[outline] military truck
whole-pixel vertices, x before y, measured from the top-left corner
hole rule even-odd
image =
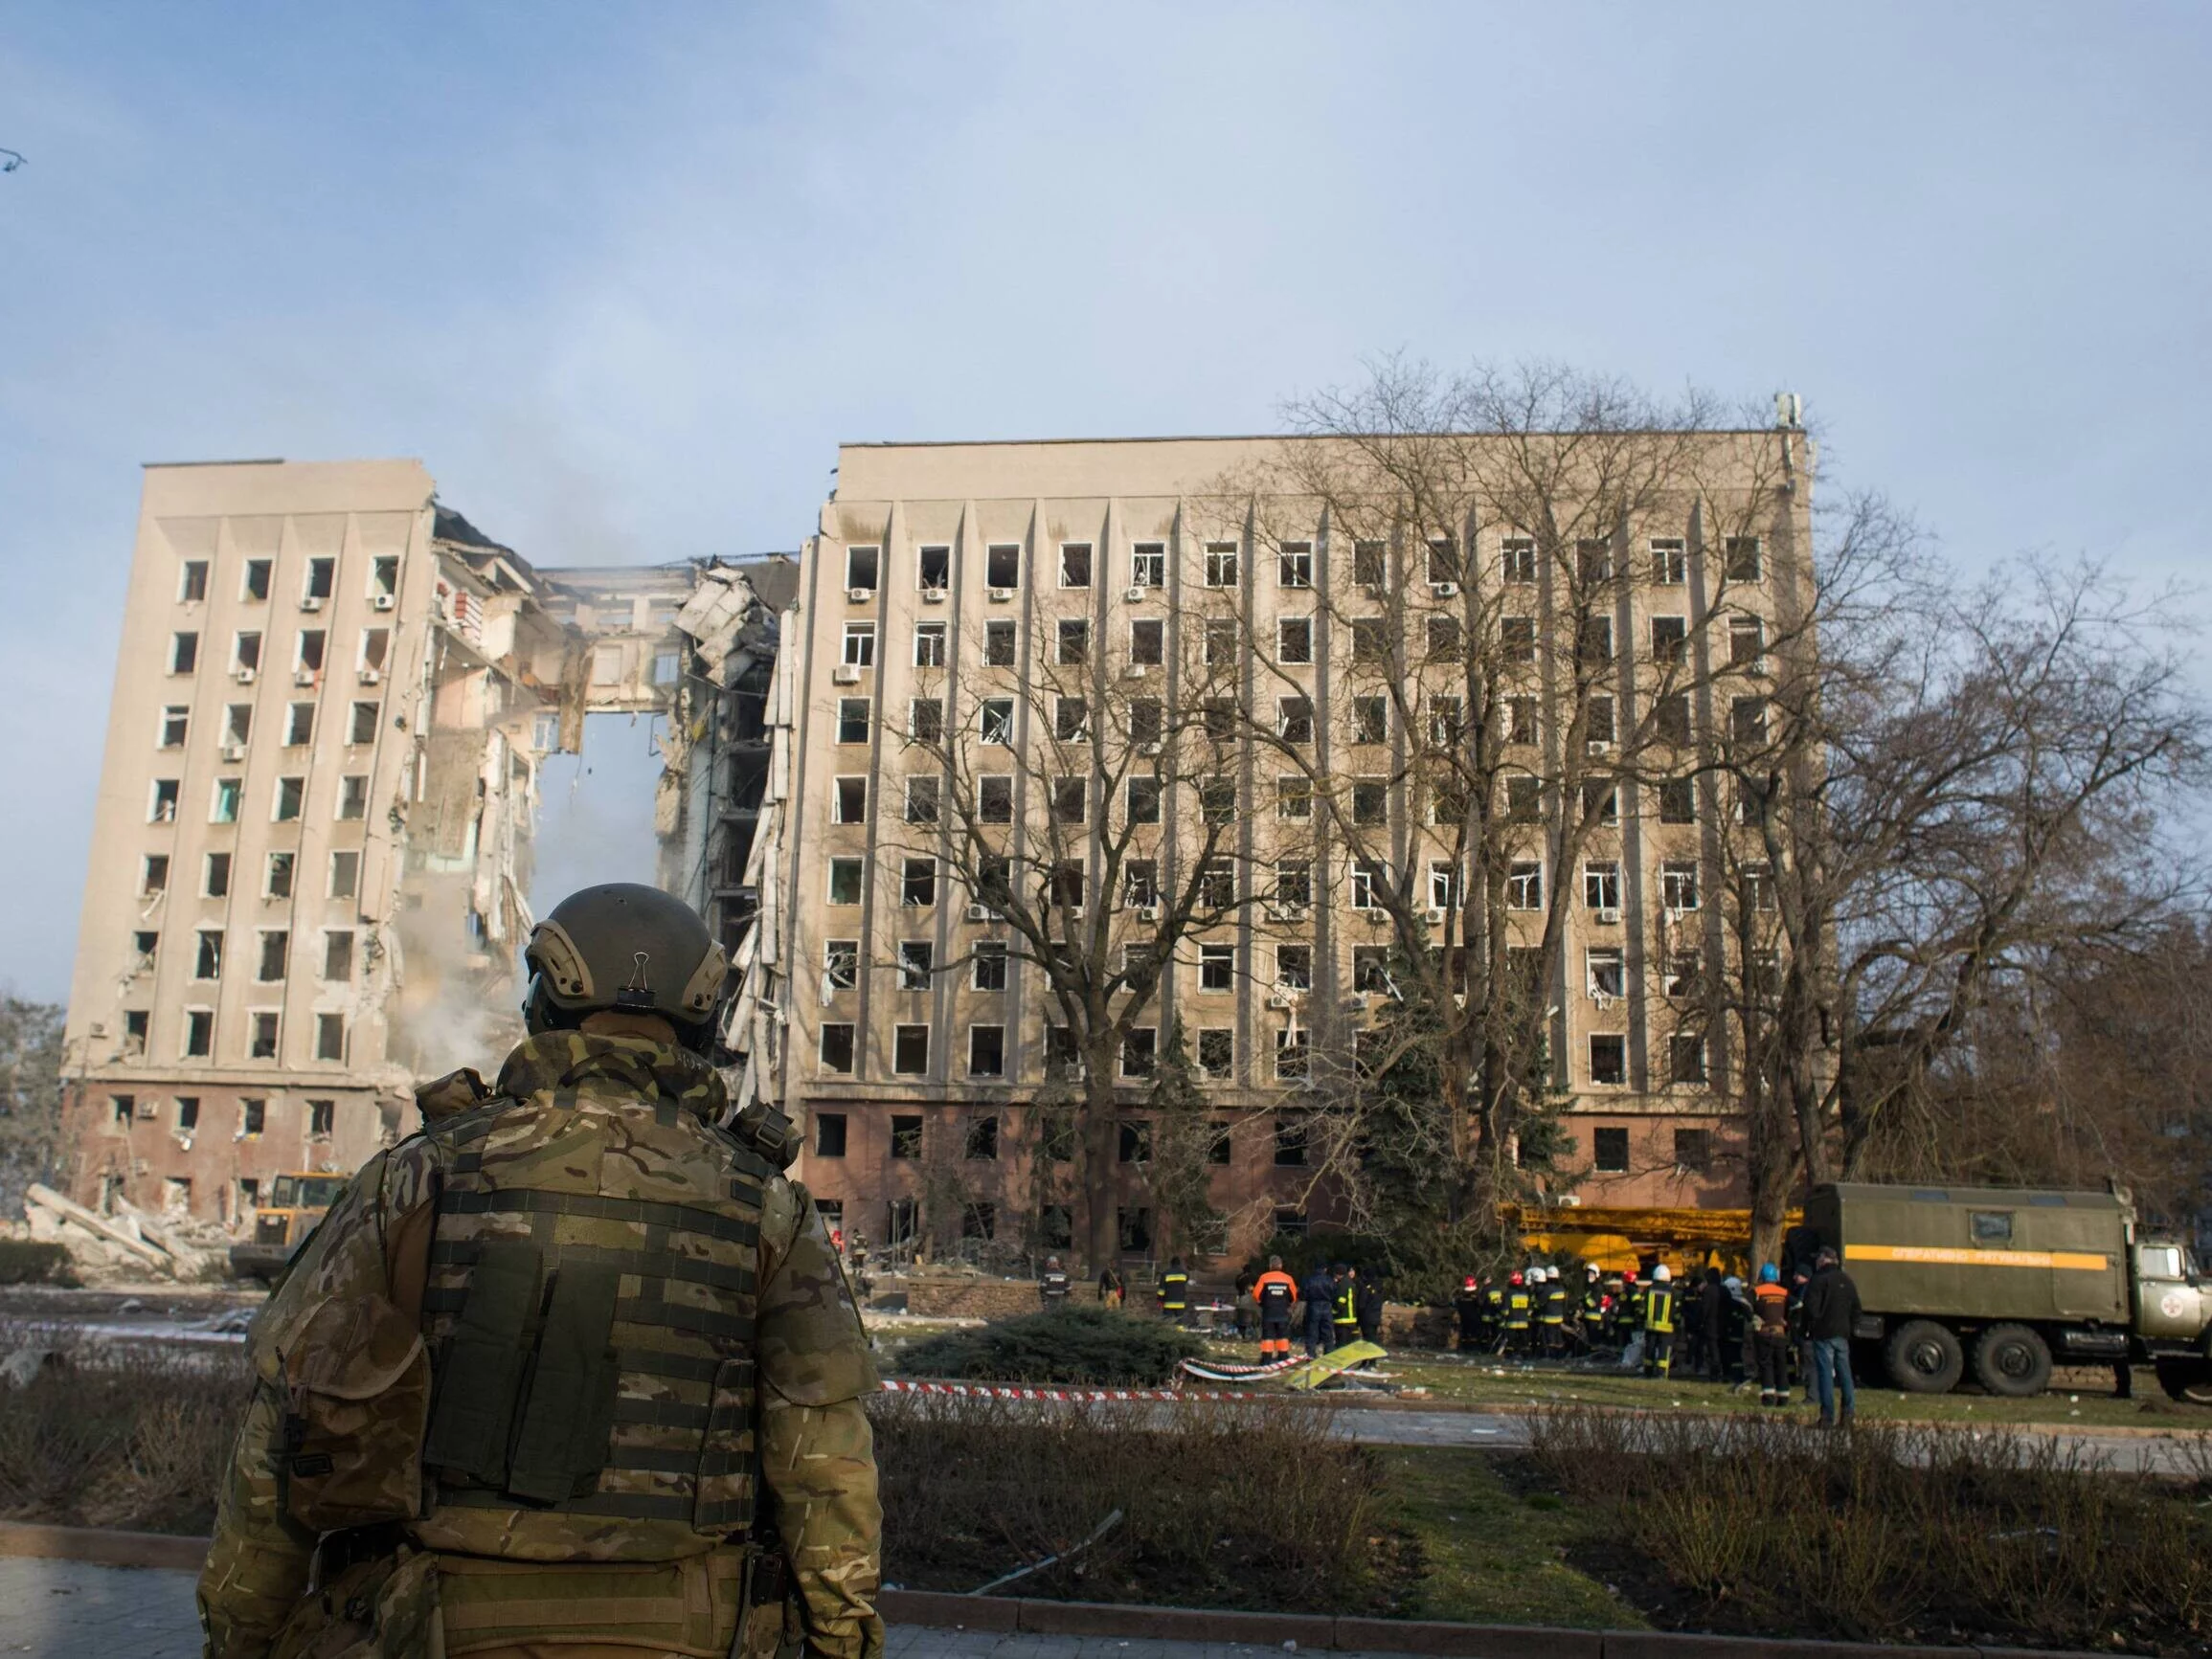
[[[2031,1396],[2046,1388],[2054,1363],[2149,1363],[2171,1397],[2212,1405],[2212,1292],[2184,1244],[2141,1232],[2128,1191],[2076,1192],[1839,1183],[1816,1188],[1806,1204],[1804,1231],[1839,1249],[1862,1299],[1858,1336],[1880,1344],[1891,1379],[1905,1392],[1941,1394],[1954,1387],[1968,1372],[1993,1395]]]
[[[325,1172],[291,1172],[275,1176],[266,1199],[256,1207],[252,1239],[232,1245],[229,1252],[233,1277],[274,1280],[348,1185],[349,1176]]]

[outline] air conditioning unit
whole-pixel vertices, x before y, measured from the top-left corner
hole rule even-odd
[[[1597,754],[1609,751],[1612,747],[1612,740],[1604,738],[1589,738],[1586,743],[1586,750],[1589,753]]]
[[[1618,925],[1621,919],[1621,911],[1616,908],[1599,908],[1594,912],[1594,920],[1597,925],[1614,926]]]
[[[1456,597],[1460,592],[1458,583],[1450,581],[1441,581],[1430,583],[1431,590],[1433,595],[1440,598],[1448,598]]]
[[[1010,588],[992,587],[987,590],[988,601],[995,603],[1006,603],[1011,601],[1014,595],[1014,590]]]
[[[219,758],[226,763],[241,763],[246,757],[246,746],[238,743],[226,743],[219,748]]]
[[[358,672],[358,683],[364,685],[374,685],[380,683],[382,675],[380,670],[372,667],[363,667]]]
[[[1269,997],[1267,1005],[1271,1011],[1290,1011],[1294,1006],[1294,998],[1286,993],[1278,991]]]
[[[833,668],[832,677],[833,683],[842,685],[857,685],[861,680],[861,671],[858,665],[846,663],[840,663]]]
[[[921,588],[920,594],[923,603],[941,603],[945,601],[947,591],[942,585]]]
[[[1085,915],[1085,908],[1081,905],[1071,905],[1063,908],[1064,913],[1067,917],[1072,920],[1082,920]]]
[[[1149,741],[1137,744],[1137,753],[1141,756],[1157,756],[1161,751],[1161,744],[1157,741]]]
[[[1130,680],[1143,680],[1149,672],[1149,665],[1139,662],[1131,662],[1124,665],[1123,678]]]
[[[234,670],[233,677],[238,684],[252,684],[258,677],[258,669],[247,666],[240,666]]]
[[[1136,915],[1140,922],[1155,923],[1159,920],[1159,907],[1155,904],[1137,907]]]
[[[137,1104],[136,1110],[138,1117],[144,1120],[153,1120],[159,1116],[159,1103],[152,1098],[141,1098]]]
[[[303,612],[319,613],[324,609],[325,601],[321,596],[311,595],[305,595],[300,601],[300,608]]]
[[[1272,919],[1287,922],[1304,921],[1307,913],[1307,907],[1297,904],[1278,904],[1269,907],[1269,913]]]
[[[1445,924],[1447,913],[1445,909],[1432,907],[1427,913],[1427,920],[1429,925],[1433,927],[1439,927]]]
[[[873,588],[852,587],[847,590],[848,600],[855,603],[865,603],[872,600],[876,594]]]
[[[295,686],[311,687],[316,684],[318,676],[316,670],[303,666],[295,670],[294,681]]]
[[[1142,585],[1131,585],[1125,592],[1125,600],[1132,603],[1141,602],[1150,591]]]
[[[395,594],[380,593],[372,596],[372,609],[379,612],[390,612],[395,608]]]
[[[996,913],[987,906],[981,904],[970,904],[966,909],[966,919],[971,922],[987,922],[996,919]]]
[[[1349,1014],[1361,1014],[1366,1012],[1368,1005],[1368,997],[1363,993],[1355,993],[1347,996],[1343,1002],[1343,1012]]]
[[[1363,583],[1364,592],[1368,598],[1380,600],[1388,597],[1388,590],[1387,583],[1378,582]]]

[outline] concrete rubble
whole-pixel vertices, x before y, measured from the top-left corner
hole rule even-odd
[[[90,1282],[145,1277],[148,1273],[182,1280],[221,1278],[225,1269],[224,1234],[220,1225],[179,1217],[155,1217],[118,1199],[114,1215],[103,1217],[35,1182],[26,1192],[25,1208],[31,1239],[66,1247],[78,1275]]]

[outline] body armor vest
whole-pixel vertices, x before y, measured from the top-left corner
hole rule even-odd
[[[518,1098],[501,1098],[435,1129],[442,1174],[422,1317],[437,1380],[423,1450],[429,1513],[410,1530],[430,1548],[529,1559],[671,1559],[741,1537],[754,1521],[756,1270],[763,1187],[774,1171],[753,1149],[702,1118],[677,1078],[636,1050],[600,1047]]]

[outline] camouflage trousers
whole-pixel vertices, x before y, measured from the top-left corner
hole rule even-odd
[[[796,1659],[803,1645],[797,1605],[781,1598],[748,1604],[750,1551],[730,1548],[663,1563],[522,1562],[401,1550],[397,1554],[354,1563],[303,1602],[271,1648],[271,1659]],[[734,1642],[742,1617],[745,1640]]]

